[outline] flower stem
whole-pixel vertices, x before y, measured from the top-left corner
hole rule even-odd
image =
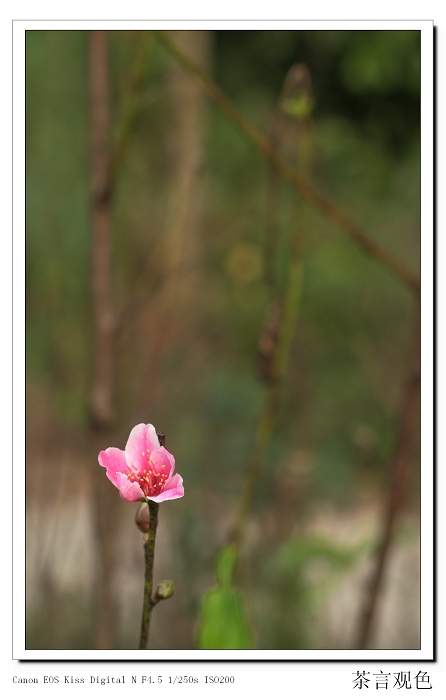
[[[152,600],[153,574],[154,555],[156,531],[158,523],[158,513],[159,505],[149,499],[148,503],[150,515],[150,519],[149,530],[144,537],[145,565],[145,577],[144,588],[143,609],[139,649],[146,649],[148,640],[152,608],[156,604]]]

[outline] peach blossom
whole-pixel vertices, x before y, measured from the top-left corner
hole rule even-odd
[[[99,453],[98,460],[100,465],[106,468],[107,477],[119,490],[120,496],[127,501],[135,501],[149,499],[158,503],[167,500],[179,498],[184,495],[183,480],[179,474],[174,474],[175,462],[174,456],[161,446],[154,426],[150,424],[139,424],[132,429],[124,451],[117,448],[111,447]]]

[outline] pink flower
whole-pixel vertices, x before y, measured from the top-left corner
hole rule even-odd
[[[137,501],[141,499],[149,499],[158,503],[163,501],[182,497],[184,493],[182,477],[178,474],[174,475],[175,459],[165,448],[161,447],[154,426],[150,424],[139,424],[132,429],[124,451],[117,448],[111,447],[99,453],[98,460],[100,465],[106,468],[108,478],[119,490],[121,497],[128,501]]]

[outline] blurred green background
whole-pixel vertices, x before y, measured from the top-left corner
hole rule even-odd
[[[258,371],[258,344],[271,294],[264,278],[269,176],[267,163],[148,32],[115,31],[107,33],[111,149],[130,110],[133,116],[111,201],[113,304],[118,320],[114,346],[114,419],[107,446],[124,447],[131,428],[142,421],[164,431],[185,485],[185,498],[161,504],[155,578],[174,578],[177,593],[153,612],[150,646],[182,650],[196,647],[202,595],[214,582],[214,559],[232,520],[266,387]],[[360,249],[320,213],[304,205],[290,186],[279,184],[275,212],[278,255],[274,270],[278,291],[285,285],[291,238],[297,225],[303,229],[303,290],[283,399],[247,528],[237,580],[244,597],[254,647],[264,649],[351,648],[385,504],[412,333],[414,301],[412,292]],[[28,31],[26,35],[27,537],[27,649],[95,647],[95,575],[99,546],[95,530],[93,472],[100,469],[89,419],[89,390],[92,382],[93,326],[91,291],[92,236],[90,182],[89,31]],[[284,79],[292,63],[305,63],[311,76],[315,106],[311,114],[312,183],[408,268],[418,271],[420,254],[420,34],[413,31],[192,31],[170,33],[263,133],[270,134]],[[416,446],[404,510],[388,567],[373,640],[376,648],[417,648],[419,644],[419,454]],[[132,521],[137,506],[123,501],[110,483],[110,502],[114,517],[112,580],[115,649],[137,647],[142,600],[143,556],[141,538]],[[136,62],[140,67],[138,92],[132,98]],[[285,156],[295,161],[293,146],[284,145]]]

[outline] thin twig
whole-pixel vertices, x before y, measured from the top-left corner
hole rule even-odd
[[[160,598],[152,595],[153,587],[153,574],[155,543],[158,519],[159,504],[149,499],[147,502],[149,510],[149,527],[148,531],[144,536],[145,570],[144,584],[143,607],[140,638],[139,649],[146,649],[149,636],[151,613],[154,606],[159,602]],[[164,448],[166,436],[165,433],[157,433],[160,445]]]
[[[156,601],[152,600],[154,554],[156,533],[158,522],[158,513],[159,505],[153,501],[149,500],[148,502],[150,517],[149,530],[144,539],[145,565],[144,593],[143,608],[139,649],[146,649],[149,635],[151,613]]]
[[[359,619],[357,642],[355,648],[362,649],[368,648],[373,630],[373,626],[379,594],[382,586],[389,553],[394,534],[397,517],[403,504],[408,476],[417,430],[417,413],[419,400],[420,380],[420,309],[417,305],[413,342],[412,354],[403,397],[399,422],[398,435],[394,458],[391,470],[391,480],[390,491],[385,513],[383,527],[376,557],[375,567],[369,582],[365,603]]]
[[[239,111],[213,80],[208,76],[187,56],[176,45],[165,32],[153,31],[156,37],[182,65],[186,69],[195,76],[205,90],[238,128],[251,142],[257,149],[275,168],[277,172],[297,190],[305,201],[317,209],[337,225],[367,253],[408,285],[419,295],[420,289],[420,277],[408,269],[363,232],[346,214],[321,194],[289,164],[281,158],[271,144],[251,122],[243,115]]]
[[[276,283],[275,266],[280,234],[278,222],[279,198],[279,183],[280,177],[273,163],[269,161],[268,166],[267,195],[266,200],[266,235],[264,249],[265,282],[270,288],[272,295],[277,295]],[[300,83],[300,64],[294,64],[289,70],[285,78],[273,117],[270,140],[272,147],[280,154],[287,133],[286,126],[289,119],[288,115],[284,114],[283,105],[284,101],[290,98]],[[297,120],[293,120],[294,126]],[[298,68],[298,74],[295,73]]]
[[[280,311],[276,313],[277,328],[270,340],[269,358],[263,357],[263,377],[269,384],[256,430],[252,452],[249,460],[235,517],[229,540],[239,548],[241,544],[249,513],[252,506],[263,462],[269,445],[280,407],[299,307],[303,278],[302,241],[304,230],[300,216],[299,226],[293,233],[290,249],[290,258],[287,284],[284,300],[279,302]],[[284,139],[283,128],[283,101],[299,86],[306,98],[311,93],[311,79],[305,66],[294,66],[287,74],[278,104],[274,127],[274,139],[279,149]],[[294,120],[294,125],[301,137],[299,148],[298,166],[308,175],[310,170],[311,150],[311,125],[306,116]],[[274,276],[274,264],[267,275],[271,287],[273,309],[277,307],[276,292],[277,285]],[[269,206],[270,224],[274,224],[278,214],[278,203],[276,199],[273,207]],[[275,227],[268,229],[267,235],[275,234]],[[307,78],[305,84],[300,86],[302,74]],[[273,246],[270,250],[271,255],[277,252]],[[306,128],[302,127],[304,119]]]

